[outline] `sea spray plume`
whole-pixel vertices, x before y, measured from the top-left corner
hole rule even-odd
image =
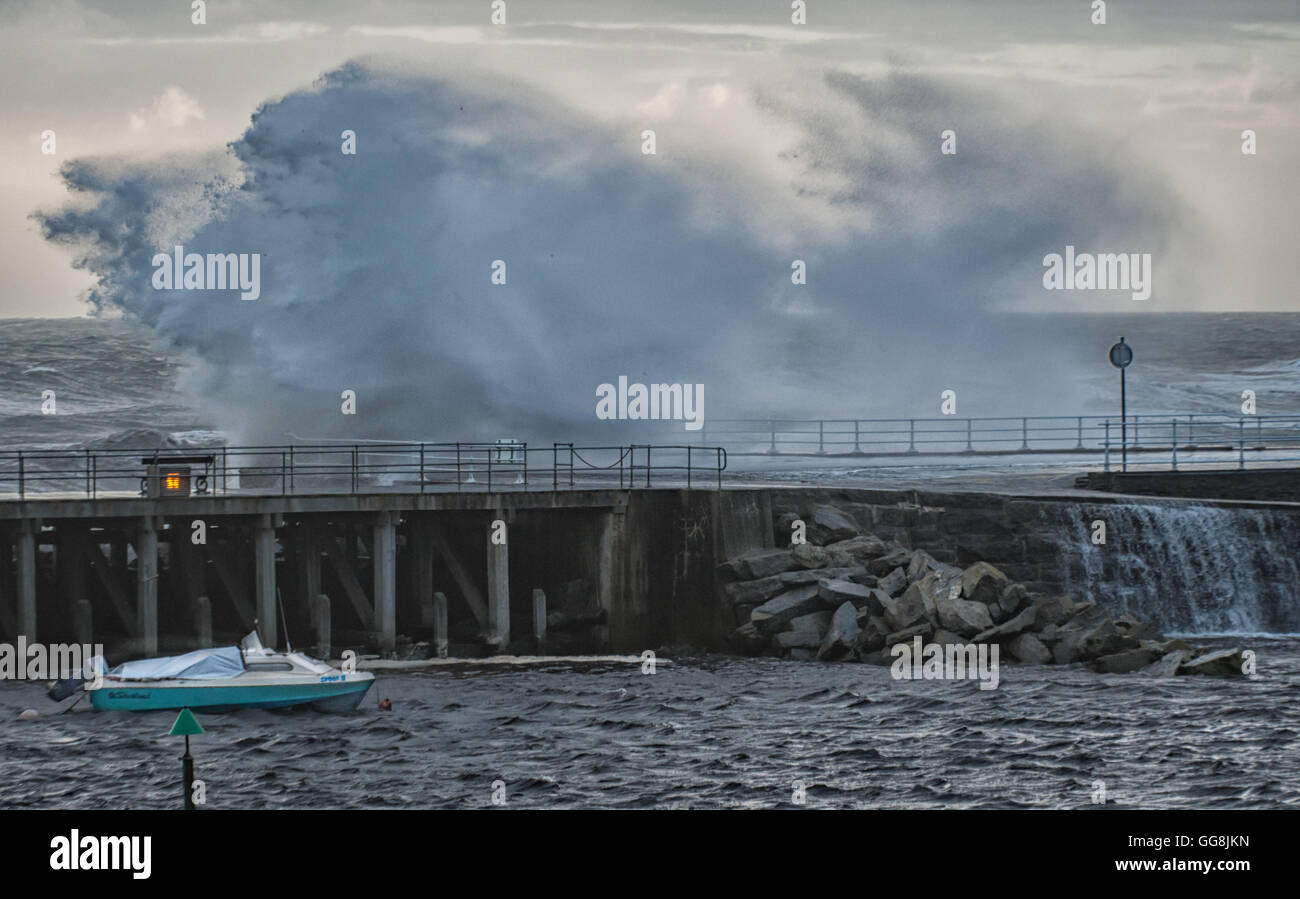
[[[998,347],[980,327],[1017,270],[1037,286],[1042,251],[1126,219],[1144,223],[1159,186],[1099,207],[1062,200],[1061,159],[1041,162],[1027,148],[1044,139],[1044,122],[1013,115],[998,99],[914,76],[866,82],[832,72],[820,93],[797,107],[770,91],[755,92],[757,114],[797,121],[806,139],[787,159],[789,201],[822,203],[828,228],[807,235],[792,231],[769,184],[718,186],[668,156],[644,157],[626,130],[596,123],[517,85],[480,86],[353,63],[259,109],[227,157],[154,164],[78,160],[63,169],[69,188],[96,201],[40,217],[48,237],[77,246],[77,263],[97,273],[91,301],[142,321],[189,356],[194,365],[182,385],[234,439],[281,440],[286,434],[447,439],[628,439],[646,431],[594,419],[595,387],[616,378],[707,384],[709,415],[932,414],[939,386],[960,388],[964,415],[995,407],[1024,409],[1024,398],[1010,394],[1037,360],[1030,346]],[[153,291],[150,259],[178,243],[193,251],[262,253],[262,297],[249,303],[223,291]],[[936,124],[976,99],[1000,124],[973,161],[938,158]],[[1104,190],[1123,180],[1075,137],[1065,188]],[[809,285],[790,285],[790,258],[809,260]],[[359,415],[339,414],[339,393],[357,390]],[[496,258],[507,262],[507,285],[488,283]],[[339,152],[344,129],[357,132],[357,155]],[[943,163],[961,160],[967,174],[943,174]],[[1057,408],[1061,388],[1039,375]]]
[[[385,74],[354,64],[259,110],[245,136],[230,147],[243,176],[201,227],[147,241],[179,193],[170,179],[148,188],[149,172],[136,165],[110,185],[101,166],[81,165],[64,170],[73,189],[100,192],[98,207],[43,217],[50,237],[93,244],[83,255],[100,275],[95,301],[122,308],[198,358],[189,387],[238,437],[264,439],[292,432],[329,435],[467,437],[564,435],[569,428],[594,427],[595,386],[622,372],[659,379],[704,381],[718,368],[712,342],[719,321],[738,320],[764,268],[758,246],[736,242],[731,227],[705,232],[690,221],[691,192],[670,174],[643,161],[630,144],[536,98],[499,99],[443,81]],[[188,251],[262,252],[262,299],[244,304],[219,291],[155,292],[148,287],[151,257],[183,238]],[[358,390],[360,415],[347,419],[338,412],[342,388]],[[359,135],[356,157],[340,154],[338,136],[346,127]],[[488,284],[492,260],[507,261],[507,285]],[[125,221],[131,241],[115,239],[114,226],[99,215]]]

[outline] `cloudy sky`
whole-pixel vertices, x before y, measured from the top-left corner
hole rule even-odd
[[[1185,292],[1163,291],[1156,308],[1295,308],[1293,249],[1300,183],[1300,14],[1289,0],[1109,3],[1106,25],[1091,25],[1089,4],[1080,0],[986,3],[810,1],[806,26],[791,26],[789,4],[777,0],[509,2],[506,26],[492,26],[488,0],[453,2],[358,2],[211,0],[205,26],[192,25],[188,1],[5,0],[0,5],[0,71],[6,127],[0,140],[0,315],[57,316],[83,314],[92,273],[71,268],[69,251],[45,240],[31,212],[56,206],[68,197],[57,168],[72,158],[115,156],[143,159],[223,147],[243,135],[257,106],[301,88],[350,59],[466,73],[480,87],[517,81],[614,128],[656,127],[667,164],[711,169],[754,207],[752,220],[763,226],[767,207],[780,207],[771,227],[836,230],[847,226],[830,203],[799,202],[853,192],[852,173],[824,165],[792,169],[789,155],[800,141],[789,121],[826,116],[815,128],[826,140],[854,140],[852,128],[823,107],[827,72],[873,79],[900,72],[951,80],[1038,116],[1055,132],[1098,138],[1114,167],[1153,173],[1168,188],[1179,226],[1201,268]],[[954,108],[960,153],[979,153],[982,132],[1003,127],[998,111]],[[1249,127],[1259,134],[1258,156],[1241,155],[1239,133]],[[57,133],[57,155],[42,155],[40,134],[48,128]],[[942,197],[921,213],[944,216]],[[1075,195],[1067,202],[1085,205],[1095,198]]]

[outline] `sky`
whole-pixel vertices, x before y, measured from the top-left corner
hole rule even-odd
[[[708,405],[742,415],[783,408],[824,415],[861,401],[862,383],[905,383],[927,398],[956,380],[990,403],[1056,368],[1057,347],[1000,343],[997,312],[1084,313],[1297,310],[1292,244],[1300,215],[1300,12],[1293,2],[1110,2],[1099,25],[1090,2],[807,2],[806,24],[793,24],[790,2],[510,2],[496,25],[491,2],[208,2],[205,24],[194,24],[189,2],[0,1],[0,72],[6,128],[0,136],[0,317],[127,316],[190,362],[184,389],[250,434],[277,433],[297,414],[309,432],[346,384],[363,392],[373,434],[403,433],[430,409],[482,427],[536,429],[590,421],[592,388],[617,376],[708,386]],[[231,294],[153,290],[151,259],[179,243],[201,251],[261,253],[264,263],[261,302],[243,304]],[[1045,290],[1043,259],[1071,246],[1079,252],[1151,254],[1151,298],[1135,302],[1130,291]],[[1060,371],[1032,410],[1070,404],[1071,379]],[[489,287],[488,264],[508,259],[509,284]],[[357,134],[356,155],[339,152],[344,129]],[[806,285],[791,282],[793,260],[806,265]],[[1244,130],[1254,131],[1257,153],[1242,154]],[[56,153],[42,153],[45,131],[56,133]],[[656,153],[644,153],[644,131],[655,131]],[[411,371],[435,373],[412,387]]]
[[[266,2],[215,0],[207,4],[207,25],[193,25],[188,2],[7,0],[0,4],[0,77],[5,127],[0,145],[0,316],[83,315],[91,273],[72,269],[67,251],[46,241],[30,215],[67,199],[57,169],[71,158],[108,155],[142,159],[223,147],[241,136],[259,104],[305,86],[351,59],[379,59],[467,72],[481,85],[504,79],[520,81],[604,124],[657,127],[684,165],[713,165],[780,205],[800,189],[780,160],[780,132],[762,113],[764,101],[814,107],[828,91],[821,77],[828,70],[874,78],[897,70],[952,80],[1001,97],[1028,97],[1060,126],[1108,138],[1106,151],[1154,168],[1180,201],[1182,221],[1214,255],[1187,295],[1160,295],[1150,311],[1172,308],[1295,309],[1292,254],[1300,164],[1300,8],[1293,2],[1113,2],[1104,25],[1091,25],[1088,2],[968,3],[810,1],[806,26],[791,26],[789,4],[775,0],[748,2],[511,2],[505,26],[491,25],[489,2]],[[966,109],[957,152],[976,152],[979,129],[999,125]],[[801,226],[835,229],[843,224],[810,208]],[[1258,155],[1241,155],[1239,133],[1249,127],[1258,133]],[[49,128],[57,134],[57,154],[41,155],[42,133]]]

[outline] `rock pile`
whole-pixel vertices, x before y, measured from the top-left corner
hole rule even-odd
[[[738,624],[729,641],[739,654],[778,656],[796,660],[855,661],[888,665],[894,660],[889,648],[919,636],[927,643],[1000,644],[1002,657],[1029,665],[1087,663],[1100,672],[1117,674],[1138,671],[1153,675],[1195,674],[1240,675],[1244,665],[1240,650],[1205,651],[1180,640],[1162,640],[1153,627],[1126,614],[1115,618],[1095,602],[1034,593],[982,560],[964,569],[938,561],[923,550],[912,550],[865,533],[851,517],[831,506],[818,506],[806,516],[808,542],[787,548],[749,551],[718,566],[724,593]]]

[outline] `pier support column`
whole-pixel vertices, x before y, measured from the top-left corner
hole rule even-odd
[[[16,580],[18,599],[16,626],[19,635],[24,635],[30,643],[37,640],[37,552],[36,535],[41,528],[38,520],[24,519],[17,540],[17,563]]]
[[[298,569],[298,600],[310,610],[322,591],[321,582],[321,548],[320,539],[315,523],[304,519],[296,530],[296,554]]]
[[[211,648],[213,639],[212,632],[211,599],[206,596],[200,596],[195,599],[193,604],[194,624],[198,648]]]
[[[86,599],[78,599],[73,604],[74,632],[76,643],[83,645],[93,645],[93,610],[90,601]]]
[[[158,536],[156,520],[146,515],[141,521],[137,531],[136,550],[137,556],[136,589],[136,613],[138,634],[141,640],[141,654],[149,658],[158,654]]]
[[[442,592],[435,592],[433,596],[433,620],[434,650],[436,658],[447,658],[449,649],[448,626],[448,599]]]
[[[545,592],[539,588],[535,588],[532,592],[533,618],[533,635],[537,645],[537,650],[539,654],[544,652],[546,642],[547,626],[547,600]]]
[[[374,581],[374,600],[375,622],[381,653],[395,652],[396,644],[396,526],[398,512],[385,512],[379,514],[374,525],[372,557]]]
[[[311,608],[312,631],[315,639],[314,648],[314,655],[323,660],[329,660],[331,655],[332,623],[329,597],[324,594],[316,594],[311,601]]]
[[[255,571],[255,605],[258,621],[259,635],[265,646],[273,648],[278,645],[278,628],[275,559],[276,561],[276,536],[275,529],[278,523],[273,515],[265,514],[260,516],[254,531]]]
[[[498,532],[495,521],[505,521],[505,514],[498,509],[493,522],[489,522],[487,530],[487,568],[488,590],[487,608],[488,616],[488,641],[499,651],[505,652],[510,641],[509,597],[508,530]],[[498,542],[493,540],[496,533]]]

